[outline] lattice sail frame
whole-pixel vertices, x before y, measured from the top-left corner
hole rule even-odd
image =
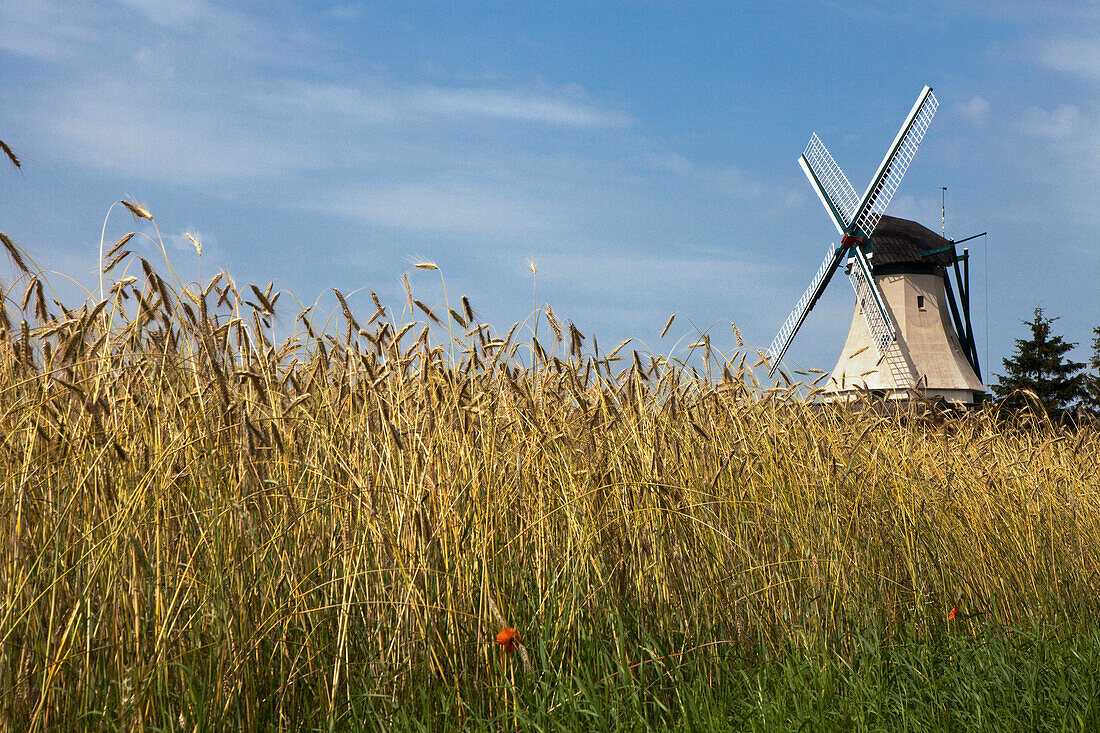
[[[769,375],[774,373],[780,360],[792,341],[795,334],[802,324],[816,300],[824,290],[827,280],[836,269],[843,257],[843,249],[830,247],[825,258],[811,282],[773,340],[768,351],[770,367]]]
[[[844,234],[854,219],[860,203],[859,195],[818,137],[814,132],[799,161],[814,187],[837,227],[839,233]],[[835,216],[839,214],[840,222]]]
[[[882,356],[896,339],[896,331],[886,310],[883,298],[863,249],[873,252],[871,236],[912,161],[938,107],[938,102],[929,86],[925,86],[906,118],[862,197],[858,198],[853,187],[816,134],[812,136],[799,162],[830,216],[839,233],[843,235],[842,246],[830,252],[768,349],[769,375],[773,375],[799,329],[847,253],[854,258],[849,273],[853,287],[864,306],[863,311],[872,340]],[[867,307],[869,298],[877,307]]]
[[[871,236],[885,210],[897,189],[916,153],[939,105],[930,87],[925,86],[878,169],[863,197],[855,223],[865,236]]]
[[[861,249],[856,246],[853,250],[853,256],[849,271],[849,277],[874,345],[880,355],[884,355],[896,338],[896,331],[887,311],[881,292],[874,282],[871,266]]]

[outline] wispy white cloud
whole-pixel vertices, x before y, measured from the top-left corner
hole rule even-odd
[[[148,20],[159,25],[179,27],[222,22],[229,19],[226,12],[204,0],[117,0],[123,5],[139,13]]]
[[[509,192],[480,187],[475,182],[462,185],[406,185],[380,190],[339,191],[312,203],[311,209],[347,216],[371,225],[419,231],[455,233],[486,236],[501,236],[526,234],[545,229],[553,223],[554,215],[545,205]]]
[[[73,56],[81,46],[98,40],[99,34],[90,21],[90,10],[82,7],[45,6],[37,0],[5,0],[0,6],[0,51],[7,51],[20,56],[41,60],[50,60]]]
[[[1046,4],[1032,9],[1027,2],[1017,7],[1023,21],[1032,31],[1016,52],[1042,81],[1028,88],[1019,105],[1021,110],[1005,132],[1010,144],[1006,146],[1009,157],[1024,173],[1020,181],[1027,181],[1029,196],[1004,213],[1005,220],[1015,220],[1031,211],[1033,219],[1050,220],[1064,217],[1067,228],[1100,226],[1100,190],[1086,182],[1093,180],[1100,165],[1100,34],[1093,29],[1100,28],[1100,2]]]
[[[350,21],[359,18],[361,11],[360,7],[349,5],[333,6],[327,10],[325,15],[333,19],[343,21]]]
[[[1022,140],[1032,139],[1030,143],[1019,147],[1019,162],[1028,172],[1034,194],[1028,202],[1022,202],[1025,208],[1038,207],[1044,220],[1061,215],[1079,225],[1100,226],[1100,189],[1084,183],[1094,180],[1100,164],[1100,109],[1069,104],[1061,104],[1049,110],[1038,106],[1027,107],[1021,114],[1016,128],[1023,134]],[[1007,216],[1015,216],[1017,212],[1013,211]],[[1053,211],[1065,212],[1056,215]]]
[[[976,126],[983,126],[988,122],[990,111],[990,103],[984,98],[975,94],[966,101],[956,105],[955,110],[960,117],[970,124]]]
[[[664,298],[670,295],[676,296],[686,288],[710,292],[724,292],[732,284],[758,282],[762,275],[773,274],[770,267],[759,260],[748,260],[735,253],[725,255],[684,253],[668,254],[641,254],[634,252],[615,252],[615,243],[581,245],[572,251],[543,254],[538,261],[539,276],[569,289],[598,293],[603,297],[616,299],[626,295],[636,297],[645,292],[655,293]]]
[[[105,96],[97,98],[78,94],[68,97],[70,103],[53,109],[53,114],[44,118],[55,143],[56,154],[83,165],[140,179],[191,184],[207,184],[226,177],[263,179],[317,165],[304,150],[291,145],[278,134],[272,136],[250,135],[243,121],[220,117],[203,108],[181,109],[171,106],[162,109],[154,99],[143,95],[112,93],[112,85],[97,87]]]
[[[177,70],[182,75],[194,75],[196,85],[245,73],[263,73],[264,69],[286,71],[309,64],[309,52],[329,49],[325,41],[300,24],[289,31],[279,26],[295,23],[285,15],[292,11],[286,6],[267,4],[264,15],[248,14],[240,4],[211,2],[207,0],[116,0],[111,3],[89,4],[98,10],[89,20],[89,25],[112,30],[103,44],[84,51],[90,54],[107,54],[96,66],[107,65],[109,56],[119,54],[118,59],[124,62],[132,49],[158,55],[159,68]]]
[[[409,91],[405,96],[412,111],[422,111],[430,114],[495,118],[517,121],[573,127],[627,127],[632,123],[629,115],[616,111],[603,109],[562,96],[554,96],[507,89],[496,89],[419,87]]]
[[[1068,140],[1078,136],[1085,128],[1085,120],[1081,111],[1076,105],[1068,104],[1062,104],[1052,110],[1048,111],[1040,107],[1032,106],[1025,109],[1021,117],[1020,125],[1023,132],[1036,137],[1052,140]]]
[[[1036,43],[1036,55],[1040,63],[1047,68],[1095,81],[1100,81],[1100,34],[1085,36],[1071,35],[1045,37]]]
[[[300,116],[314,120],[328,120],[329,123],[351,121],[370,123],[394,122],[401,117],[402,109],[392,93],[375,87],[368,89],[366,84],[355,86],[344,83],[314,82],[297,79],[280,79],[261,83],[245,93],[247,98],[261,108],[266,114]]]
[[[513,122],[567,127],[624,128],[633,124],[628,114],[576,98],[576,93],[487,87],[407,85],[383,79],[367,79],[358,84],[313,82],[287,78],[259,95],[269,106],[284,108],[288,105],[316,114],[332,114],[364,121],[380,121],[421,119],[425,117],[477,120],[493,119]]]

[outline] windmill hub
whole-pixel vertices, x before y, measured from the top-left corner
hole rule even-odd
[[[969,315],[969,282],[966,252],[959,258],[952,243],[918,224],[883,215],[913,158],[939,104],[929,87],[925,86],[861,197],[814,133],[799,162],[841,237],[840,247],[831,246],[813,279],[774,339],[766,355],[773,375],[794,337],[841,263],[848,260],[846,272],[856,293],[856,306],[847,342],[826,389],[833,399],[848,399],[870,389],[892,399],[907,399],[914,390],[956,402],[973,403],[984,392]],[[962,307],[955,301],[947,268],[954,271]]]

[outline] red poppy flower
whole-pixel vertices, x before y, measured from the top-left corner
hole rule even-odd
[[[957,606],[952,608],[948,615],[947,620],[950,621],[955,619],[958,611]]]
[[[515,629],[511,627],[507,627],[500,630],[496,637],[496,643],[504,647],[505,651],[509,653],[513,652],[519,642],[518,635]]]

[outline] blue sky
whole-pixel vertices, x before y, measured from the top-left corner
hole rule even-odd
[[[374,289],[392,306],[405,302],[400,278],[417,258],[438,262],[450,295],[467,294],[483,319],[502,331],[532,313],[531,261],[537,265],[537,299],[609,348],[631,335],[658,352],[673,348],[657,338],[670,313],[681,313],[671,335],[710,325],[717,348],[735,347],[731,319],[749,343],[766,347],[837,235],[795,161],[815,130],[857,188],[862,189],[924,83],[933,86],[942,105],[888,212],[940,229],[941,186],[947,186],[947,236],[990,235],[971,244],[976,336],[986,373],[997,372],[1037,303],[1061,319],[1055,329],[1086,347],[1100,311],[1100,3],[890,3],[315,3],[130,0],[92,3],[0,0],[0,137],[23,155],[24,169],[0,169],[0,227],[48,267],[94,287],[101,225],[110,203],[129,196],[149,206],[184,279],[198,277],[198,263],[184,230],[202,237],[204,278],[226,267],[238,282],[268,282],[328,311],[337,308],[330,290]],[[852,291],[842,277],[829,287],[787,355],[804,366],[832,369],[851,319]],[[418,298],[436,304],[444,299],[436,272],[410,274]],[[109,242],[135,225],[116,210],[106,226]],[[53,283],[71,304],[80,297],[60,276]],[[372,312],[365,290],[350,302]]]

